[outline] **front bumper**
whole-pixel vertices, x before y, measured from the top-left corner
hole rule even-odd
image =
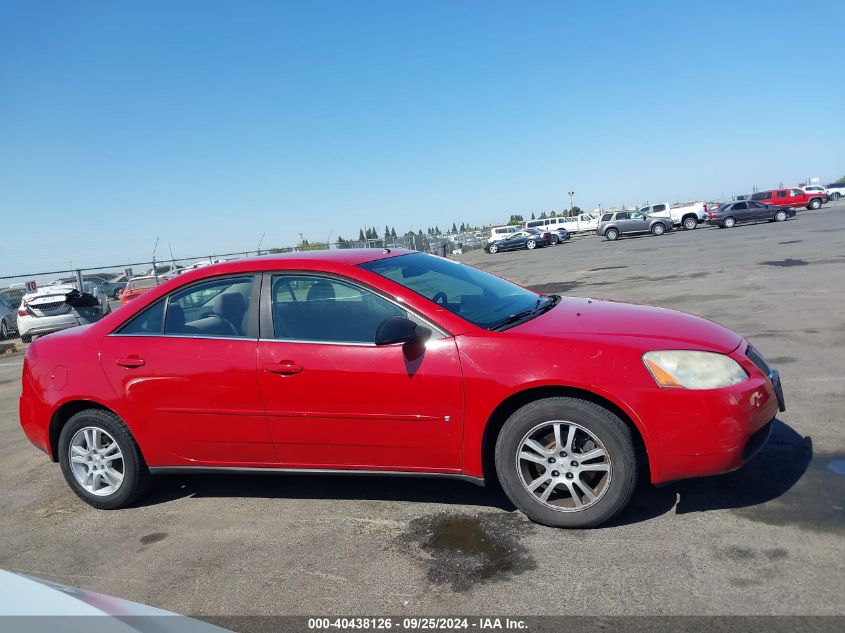
[[[777,370],[760,368],[745,354],[745,344],[730,356],[742,365],[749,375],[749,379],[737,385],[720,389],[699,391],[682,389],[632,388],[622,393],[627,405],[637,413],[645,433],[653,483],[662,483],[682,479],[720,474],[740,468],[764,446],[778,411],[786,410],[780,376]]]

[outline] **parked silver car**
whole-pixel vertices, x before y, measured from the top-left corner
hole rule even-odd
[[[620,235],[649,233],[659,236],[673,229],[673,223],[671,218],[649,216],[637,211],[622,211],[613,213],[607,213],[603,215],[597,229],[597,235],[602,236],[611,241],[616,240]]]
[[[12,304],[11,299],[5,296],[0,296],[0,342],[11,338],[12,334],[17,331],[17,306]]]

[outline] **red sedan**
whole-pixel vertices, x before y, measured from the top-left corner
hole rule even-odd
[[[144,277],[137,277],[129,280],[120,294],[120,301],[122,305],[127,303],[153,288],[157,285],[158,279],[152,276],[146,276]]]
[[[597,300],[541,295],[471,267],[422,253],[371,249],[300,253],[230,262],[193,271],[161,284],[99,322],[40,339],[30,346],[25,358],[19,416],[27,437],[57,462],[74,493],[96,508],[120,508],[140,497],[154,473],[243,471],[394,473],[458,477],[479,483],[496,478],[510,499],[532,519],[548,526],[594,527],[618,513],[630,499],[641,464],[655,483],[726,472],[740,467],[764,445],[783,399],[779,376],[741,336],[708,320],[669,310]]]

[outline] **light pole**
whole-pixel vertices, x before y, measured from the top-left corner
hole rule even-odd
[[[570,214],[572,213],[573,203],[573,197],[575,193],[574,191],[569,191],[568,193],[570,200]]]

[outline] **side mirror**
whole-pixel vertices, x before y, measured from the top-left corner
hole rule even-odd
[[[399,343],[408,343],[412,342],[421,343],[427,341],[430,337],[432,333],[430,329],[415,323],[408,318],[396,316],[385,319],[378,327],[375,334],[375,345],[387,345]]]

